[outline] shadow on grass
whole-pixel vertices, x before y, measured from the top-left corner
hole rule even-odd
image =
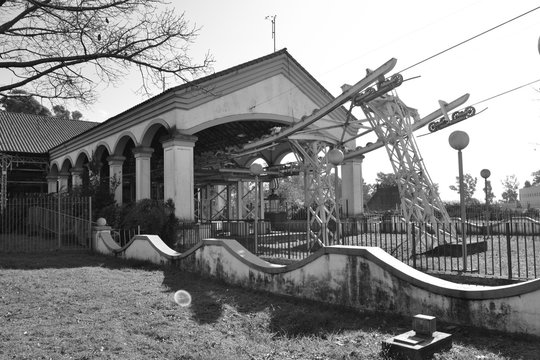
[[[378,332],[389,337],[411,330],[412,318],[384,313],[362,312],[348,308],[323,304],[317,302],[272,294],[238,287],[213,279],[204,278],[197,274],[186,273],[174,268],[165,268],[164,272],[163,287],[172,293],[181,289],[186,290],[191,293],[193,301],[191,306],[193,311],[193,319],[201,323],[213,323],[221,320],[226,307],[231,307],[240,313],[250,315],[265,311],[270,315],[268,329],[276,337],[294,338],[299,337],[318,337],[324,339],[332,335],[358,330],[368,332]],[[517,353],[523,359],[536,359],[540,349],[540,344],[537,337],[511,334],[462,326],[453,326],[439,322],[438,330],[454,334],[454,343],[470,348],[475,348],[481,353],[493,353],[514,359]]]
[[[164,269],[164,277],[162,285],[172,294],[179,290],[185,290],[191,293],[193,317],[198,323],[213,323],[220,320],[226,307],[234,308],[238,313],[247,314],[255,314],[261,312],[266,312],[270,315],[269,330],[276,336],[282,336],[290,338],[301,336],[322,336],[339,333],[345,330],[375,329],[391,320],[394,329],[403,329],[410,324],[410,320],[405,320],[401,317],[385,315],[383,320],[379,314],[361,314],[356,311],[336,306],[331,306],[308,300],[276,295],[229,285],[217,280],[202,277],[197,274],[183,272],[175,268],[169,267]]]
[[[245,315],[237,321],[245,322],[255,318],[262,312],[268,317],[268,321],[264,322],[264,327],[276,337],[292,338],[303,337],[313,337],[324,338],[349,331],[378,332],[384,338],[404,332],[411,328],[411,319],[384,313],[363,313],[353,310],[305,300],[270,294],[229,285],[213,279],[206,278],[171,267],[160,267],[146,262],[121,260],[113,257],[81,253],[49,253],[45,254],[0,254],[0,269],[19,269],[23,270],[57,268],[101,267],[111,269],[136,269],[163,273],[162,290],[172,297],[177,290],[186,290],[191,294],[192,302],[190,308],[193,320],[201,324],[213,324],[225,321],[234,321],[229,317],[231,313],[239,313]],[[521,359],[537,358],[540,349],[539,339],[531,336],[511,335],[492,331],[463,327],[455,327],[449,331],[446,324],[438,324],[439,330],[455,333],[454,343],[483,352],[499,354],[508,358],[516,358],[517,353]]]
[[[22,270],[75,268],[86,267],[102,267],[112,269],[122,269],[129,268],[153,271],[158,270],[162,270],[162,267],[145,261],[133,260],[124,260],[116,258],[113,256],[106,256],[85,251],[51,251],[53,252],[29,253],[0,253],[0,269],[18,269]]]

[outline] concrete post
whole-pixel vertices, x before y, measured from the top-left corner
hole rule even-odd
[[[151,156],[153,152],[153,148],[145,147],[137,147],[133,149],[135,161],[136,175],[136,200],[138,201],[143,199],[147,199],[151,198],[151,181],[150,177],[151,163]]]
[[[83,168],[75,167],[73,168],[71,168],[70,171],[72,179],[72,187],[74,188],[82,186],[82,175],[84,170]]]
[[[343,214],[354,217],[364,213],[363,183],[362,172],[362,163],[364,156],[361,156],[356,158],[347,160],[342,164],[342,204]]]
[[[107,159],[109,165],[110,183],[110,187],[114,192],[114,199],[118,205],[122,205],[123,201],[123,193],[122,184],[123,176],[122,174],[123,164],[127,157],[121,156],[109,156]]]
[[[164,200],[172,199],[175,205],[175,215],[180,219],[186,221],[194,221],[195,217],[194,210],[194,200],[193,196],[194,186],[194,166],[193,149],[198,137],[182,134],[176,134],[162,141],[164,152]]]
[[[68,172],[60,172],[58,176],[58,192],[67,192],[69,189],[69,177],[72,175]]]
[[[236,218],[237,220],[244,219],[246,215],[245,207],[244,198],[246,191],[246,184],[242,181],[238,181],[237,184],[237,195]]]
[[[45,178],[47,179],[48,188],[48,192],[49,194],[56,193],[58,190],[58,178],[57,176],[49,175]]]

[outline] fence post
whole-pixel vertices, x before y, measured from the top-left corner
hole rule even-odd
[[[290,227],[290,223],[287,223],[287,232],[288,250],[288,259],[292,258],[291,257],[291,248]]]
[[[417,265],[416,262],[416,235],[415,226],[413,222],[411,222],[412,230],[412,248],[411,253],[412,251],[413,264],[413,268],[415,268],[415,270]]]
[[[508,278],[512,280],[512,266],[511,247],[511,229],[510,222],[506,222],[506,233],[507,249],[507,253],[508,273]]]
[[[60,216],[61,212],[61,199],[60,192],[58,192],[57,195],[58,199],[57,204],[57,235],[58,247],[60,250],[61,246],[61,220]]]
[[[89,213],[88,217],[89,223],[89,227],[90,241],[89,245],[91,251],[95,250],[93,248],[92,229],[92,199],[89,195],[89,197],[87,197],[89,205],[88,208]]]

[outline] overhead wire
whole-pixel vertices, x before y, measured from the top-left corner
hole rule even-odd
[[[540,9],[540,6],[538,6],[521,14],[514,17],[488,29],[467,39],[460,42],[424,59],[413,64],[397,72],[401,73],[411,69],[430,60],[475,39],[499,28],[505,25],[523,17],[531,13]],[[478,104],[495,98],[516,90],[520,89],[524,87],[540,81],[539,79],[518,87],[493,96],[473,104],[473,106]],[[262,103],[256,104],[251,108],[254,108],[277,97],[281,96],[293,89],[292,88],[278,94]]]
[[[465,40],[460,42],[459,43],[439,52],[424,59],[398,72],[400,73],[408,70],[434,58],[447,52],[455,48],[475,39],[490,32],[507,24],[527,15],[539,9],[540,9],[540,6],[532,9],[515,17],[497,25]]]
[[[537,82],[540,82],[540,79],[535,79],[537,80],[532,81],[514,88],[500,93],[496,95],[492,96],[477,102],[469,106],[475,106],[482,103],[493,99],[498,97],[509,93],[520,89],[533,84]]]

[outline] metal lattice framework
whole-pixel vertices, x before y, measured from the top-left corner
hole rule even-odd
[[[362,105],[363,110],[372,128],[378,137],[384,144],[398,181],[398,186],[401,197],[401,207],[404,218],[407,222],[414,221],[425,224],[442,225],[438,228],[443,228],[443,224],[449,222],[449,216],[430,178],[412,133],[413,129],[413,123],[420,120],[416,110],[408,107],[395,95],[387,95]]]
[[[297,157],[302,160],[304,177],[305,203],[308,209],[308,233],[311,239],[322,244],[327,245],[334,244],[337,240],[336,231],[339,220],[335,198],[332,192],[333,186],[330,174],[333,167],[328,161],[327,155],[329,148],[329,144],[322,141],[301,141],[289,139],[289,141]]]

